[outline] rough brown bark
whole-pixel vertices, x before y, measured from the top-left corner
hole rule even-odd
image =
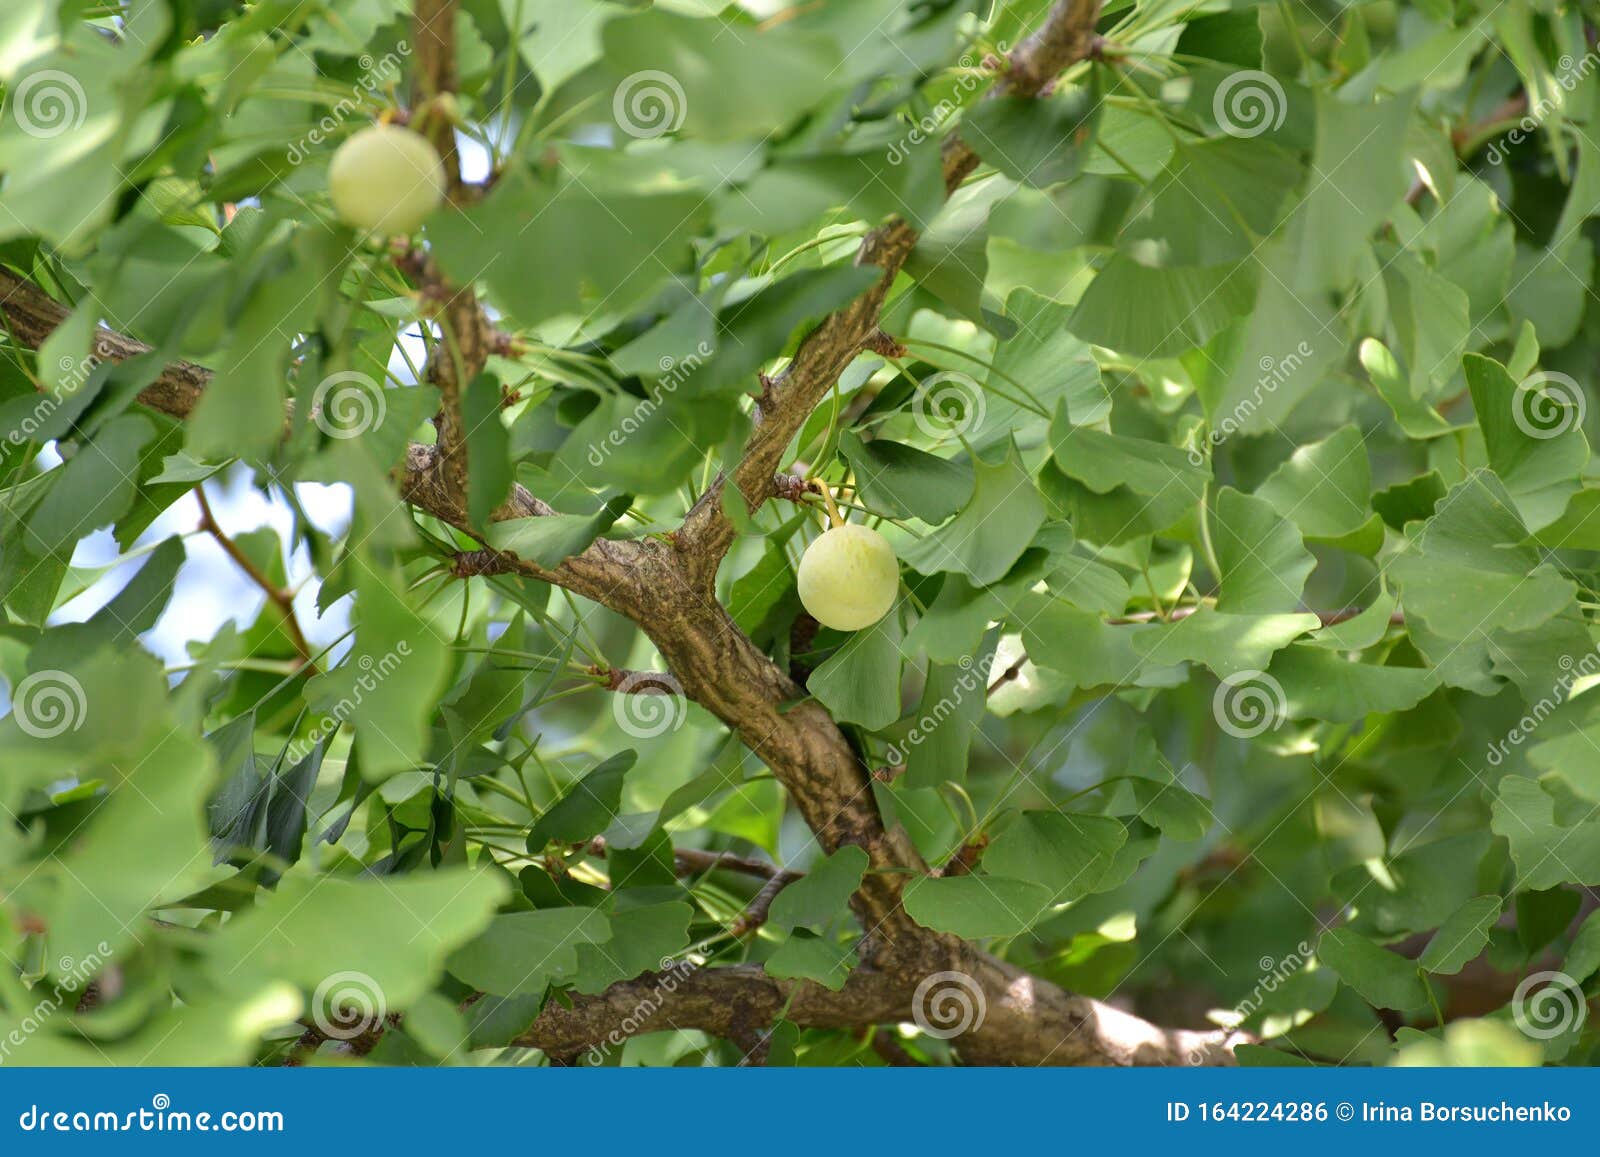
[[[627,1033],[691,1027],[739,1041],[754,1039],[780,1014],[809,1027],[856,1027],[914,1019],[920,985],[941,973],[960,973],[976,986],[984,1013],[954,1042],[963,1061],[990,1064],[1230,1064],[1230,1040],[1224,1033],[1161,1029],[1100,1002],[1069,993],[956,938],[918,926],[899,903],[906,881],[930,871],[904,832],[884,825],[869,774],[832,718],[741,631],[714,596],[714,577],[734,534],[721,509],[721,480],[699,501],[671,540],[600,541],[551,570],[492,551],[469,551],[456,563],[471,573],[490,573],[509,566],[568,589],[631,618],[653,641],[686,695],[716,716],[771,768],[826,851],[853,844],[866,850],[871,866],[851,904],[865,931],[858,967],[838,994],[813,984],[774,980],[757,966],[678,969],[612,985],[602,994],[549,1004],[520,1042],[566,1058]],[[918,237],[909,224],[893,220],[868,234],[856,258],[885,272],[866,295],[821,322],[804,340],[789,367],[768,385],[748,445],[730,477],[753,507],[782,489],[773,481],[790,440],[861,348],[879,342],[878,317],[893,280]],[[1040,30],[1013,53],[996,92],[1035,95],[1066,66],[1091,54],[1099,0],[1060,0]],[[401,495],[418,509],[471,534],[463,502],[465,461],[438,446],[414,445],[396,474]],[[36,348],[69,312],[27,281],[0,269],[0,306],[20,341]],[[180,362],[140,395],[140,402],[180,419],[191,410],[210,376],[206,370]],[[448,92],[447,35],[439,24],[453,15],[453,0],[418,0],[417,16],[423,71]],[[492,517],[497,520],[549,515],[550,507],[518,486]],[[946,188],[955,189],[978,160],[956,137],[944,149]],[[135,340],[102,330],[94,342],[103,357],[122,359],[149,351]],[[641,1019],[637,1010],[647,1001],[655,1011]]]
[[[697,1030],[738,1042],[768,1027],[780,1014],[801,1027],[841,1029],[912,1022],[918,1014],[915,994],[887,975],[858,969],[837,993],[813,983],[772,979],[757,965],[699,969],[687,963],[613,985],[596,997],[577,999],[570,1007],[551,1001],[515,1044],[567,1056],[616,1047],[628,1036],[674,1029]],[[1159,1029],[1139,1019],[1085,998],[1038,990],[1035,978],[1003,966],[991,975],[986,971],[976,979],[1002,995],[988,1001],[982,1020],[1011,1042],[1024,1042],[1032,1063],[1095,1066],[1215,1064],[1230,1057],[1221,1034]],[[1008,1048],[989,1053],[981,1046],[982,1033],[958,1039],[964,1061],[980,1064],[1016,1064],[1020,1057]]]
[[[434,422],[437,431],[436,474],[459,502],[467,493],[468,451],[462,406],[463,394],[485,366],[493,344],[493,329],[471,285],[451,285],[432,260],[424,260],[424,298],[436,302],[441,338],[427,365],[428,379],[440,389],[441,405]],[[453,99],[457,84],[456,55],[457,0],[415,0],[414,19],[417,59],[416,124],[438,151],[446,173],[448,200],[459,207],[467,203],[469,190],[462,178],[455,134]]]
[[[918,232],[904,220],[894,219],[866,234],[855,257],[856,265],[881,267],[883,275],[865,294],[825,319],[806,336],[787,368],[766,384],[756,409],[752,431],[730,478],[750,509],[770,497],[769,483],[793,438],[845,369],[862,350],[882,344],[878,321],[891,287],[918,240]],[[1051,8],[1042,26],[1005,59],[1005,72],[986,96],[1037,96],[1066,66],[1090,57],[1096,44],[1094,29],[1101,0],[1062,0]],[[723,510],[723,490],[730,477],[719,476],[691,510],[678,539],[686,571],[696,586],[711,590],[717,570],[733,539],[733,527]],[[942,161],[947,196],[979,165],[979,156],[954,134],[943,142]]]

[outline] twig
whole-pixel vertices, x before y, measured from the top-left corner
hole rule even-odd
[[[731,934],[737,937],[747,936],[763,926],[769,918],[771,906],[778,895],[783,889],[801,877],[801,873],[784,870],[770,878],[730,927]]]
[[[697,849],[675,848],[673,852],[676,873],[681,876],[699,875],[715,871],[730,871],[763,879],[765,883],[728,930],[733,936],[745,936],[766,924],[773,901],[782,890],[804,876],[803,872],[727,852],[713,852]],[[603,857],[608,853],[603,837],[595,837],[586,847],[590,854]]]
[[[215,517],[201,484],[194,488],[200,510],[199,529],[207,533],[266,596],[268,600],[279,612],[286,632],[298,655],[298,667],[310,675],[318,674],[312,658],[312,650],[299,624],[294,607],[294,592],[273,582],[220,526]]]
[[[623,694],[656,695],[683,697],[684,691],[678,679],[669,672],[637,670],[592,665],[587,668],[589,674],[603,679],[603,689]]]

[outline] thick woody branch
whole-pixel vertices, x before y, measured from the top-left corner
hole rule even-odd
[[[881,348],[884,341],[877,324],[892,284],[920,237],[916,229],[898,217],[866,234],[854,263],[879,267],[883,274],[865,294],[825,319],[803,339],[789,366],[766,383],[756,410],[754,426],[730,478],[750,509],[770,497],[770,482],[793,438],[845,369],[863,349]],[[1009,55],[1004,76],[990,90],[989,96],[1036,96],[1064,68],[1093,54],[1100,0],[1061,0],[1050,11],[1043,26]],[[690,511],[677,538],[691,580],[708,591],[733,538],[733,527],[722,506],[727,477],[719,477]],[[978,156],[954,135],[943,145],[943,169],[947,196],[979,165]]]
[[[468,188],[461,176],[453,119],[454,111],[450,106],[457,88],[456,40],[457,0],[415,0],[413,21],[416,57],[416,74],[412,125],[433,144],[445,167],[450,199],[458,204],[462,201]]]
[[[463,393],[483,369],[495,341],[494,330],[471,285],[452,285],[434,262],[424,261],[424,296],[439,303],[440,340],[429,361],[426,375],[441,391],[441,407],[435,421],[438,437],[438,474],[445,486],[459,499],[467,493],[468,457],[462,405]],[[444,164],[449,202],[459,208],[470,198],[462,176],[455,136],[453,96],[456,90],[456,0],[415,0],[414,23],[417,57],[415,126],[430,140]]]
[[[787,1018],[803,1027],[844,1028],[909,1019],[909,1004],[891,978],[857,971],[838,993],[812,983],[770,978],[759,965],[700,967],[687,963],[613,985],[596,997],[572,996],[570,1008],[553,999],[514,1044],[566,1057],[618,1046],[629,1036],[677,1029],[698,1030],[729,1040],[745,1039],[776,1022],[788,1002]]]
[[[697,1031],[752,1047],[781,1017],[800,1027],[860,1031],[874,1026],[916,1023],[942,1030],[962,1029],[950,1038],[964,1064],[992,1066],[1232,1066],[1234,1046],[1253,1040],[1248,1034],[1218,1030],[1199,1032],[1161,1029],[1102,1002],[1063,994],[1006,965],[957,980],[946,974],[912,981],[862,968],[854,970],[837,993],[812,982],[772,978],[761,965],[703,966],[684,960],[612,985],[596,996],[571,993],[549,1000],[535,1021],[510,1043],[541,1050],[565,1064],[599,1060],[634,1036],[667,1031]],[[359,1055],[369,1052],[399,1016],[346,1046]],[[309,1022],[299,1047],[309,1051],[328,1038]]]
[[[0,309],[15,341],[28,348],[38,349],[69,315],[71,310],[31,283],[5,269],[0,269]],[[184,418],[191,412],[211,378],[211,371],[187,362],[171,362],[166,365],[157,380],[139,394],[138,400],[150,408],[175,418]],[[120,362],[152,352],[148,345],[103,327],[97,328],[91,339],[91,356],[105,362]]]
[[[1162,1029],[1041,980],[954,937],[916,924],[899,902],[906,883],[930,871],[905,831],[883,823],[868,770],[833,718],[743,632],[711,593],[716,568],[732,539],[719,481],[698,503],[676,536],[621,542],[602,538],[553,569],[479,550],[456,556],[457,573],[494,573],[513,560],[519,573],[554,582],[624,614],[649,635],[684,694],[714,715],[772,770],[827,853],[851,844],[865,850],[870,866],[850,904],[865,933],[856,949],[862,964],[837,994],[812,984],[774,980],[756,966],[677,969],[614,985],[598,996],[551,1002],[520,1041],[564,1058],[635,1032],[677,1027],[699,1029],[738,1041],[755,1040],[780,1015],[806,1026],[851,1028],[912,1020],[924,981],[958,972],[980,993],[983,1015],[955,1040],[961,1059],[973,1063],[1131,1064],[1226,1063],[1230,1056],[1220,1035]],[[783,454],[806,418],[862,347],[882,344],[877,321],[890,286],[918,237],[909,224],[893,220],[867,236],[856,259],[883,272],[862,298],[828,317],[804,339],[791,364],[767,389],[754,430],[731,479],[752,507],[781,491],[803,494],[800,485],[775,479]],[[1040,31],[1015,51],[995,91],[1032,96],[1068,65],[1091,54],[1098,0],[1060,0]],[[447,524],[474,534],[443,423],[439,446],[412,445],[398,475],[405,500]],[[0,271],[0,306],[25,344],[37,346],[68,312],[38,290]],[[423,73],[448,92],[445,65],[456,5],[451,0],[417,0]],[[210,375],[195,366],[171,367],[140,399],[174,417],[186,416]],[[955,189],[978,162],[964,144],[952,139],[944,151],[946,188]],[[545,517],[551,508],[518,487],[492,518]],[[111,344],[120,358],[148,351],[129,338]]]
[[[514,1044],[569,1058],[615,1047],[633,1035],[674,1030],[696,1030],[734,1041],[750,1039],[782,1017],[804,1028],[852,1029],[922,1020],[938,1028],[971,1026],[952,1039],[966,1062],[987,1065],[1198,1065],[1231,1063],[1231,1046],[1246,1038],[1225,1033],[1159,1029],[1103,1003],[1080,997],[1057,999],[1026,974],[1000,967],[973,978],[981,987],[940,990],[940,978],[923,988],[888,974],[857,968],[837,993],[810,982],[773,979],[758,965],[697,967],[688,962],[613,985],[597,996],[571,995],[569,1005],[553,999]]]
[[[578,556],[550,569],[515,560],[500,568],[484,562],[481,574],[517,570],[614,606],[628,583],[632,543],[600,541]],[[424,512],[467,533],[472,533],[462,494],[450,484],[437,445],[412,444],[395,475],[403,499]],[[37,350],[73,311],[24,278],[0,267],[0,309],[14,341]],[[137,395],[139,403],[180,421],[188,417],[212,378],[212,370],[182,361],[167,363],[157,378]],[[151,353],[151,347],[136,339],[99,326],[91,341],[93,357],[117,363]],[[515,486],[505,502],[491,514],[492,522],[553,514],[552,509],[521,486]]]

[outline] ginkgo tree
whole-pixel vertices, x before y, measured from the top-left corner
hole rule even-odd
[[[1586,995],[1600,973],[1600,649],[1600,478],[1584,432],[1600,337],[1590,310],[1600,197],[1600,5],[1559,0],[655,0],[9,0],[0,11],[0,672],[0,1064],[1576,1064],[1594,1052]],[[189,621],[202,546],[250,582],[257,598],[173,656],[152,639]],[[276,512],[287,533],[240,523],[239,492]]]

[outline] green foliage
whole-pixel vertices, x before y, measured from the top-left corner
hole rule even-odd
[[[455,93],[429,101],[406,2],[98,4],[11,0],[0,18],[0,266],[62,305],[43,330],[20,292],[0,303],[0,670],[11,704],[0,724],[0,1039],[51,993],[61,998],[15,1053],[29,1063],[280,1063],[315,1026],[324,1060],[403,1013],[372,1060],[539,1062],[512,1042],[546,1010],[672,969],[741,964],[838,990],[865,954],[858,893],[893,876],[910,919],[1082,992],[1255,1032],[1246,1063],[1589,1063],[1598,1044],[1580,993],[1600,982],[1600,923],[1580,906],[1600,880],[1600,477],[1587,434],[1600,349],[1591,218],[1600,213],[1600,10],[1576,0],[1367,0],[1346,4],[1105,3],[1098,48],[1039,97],[984,97],[1046,5],[1036,0],[844,0],[786,5],[471,0],[456,15]],[[889,615],[858,633],[816,630],[795,592],[795,567],[823,527],[819,489],[716,491],[694,517],[728,518],[733,545],[698,598],[723,633],[692,670],[663,671],[682,619],[640,625],[543,580],[618,543],[684,550],[684,517],[772,429],[797,430],[780,457],[894,544],[903,585]],[[403,108],[412,125],[459,146],[469,184],[408,239],[358,236],[333,214],[326,169],[340,141]],[[765,742],[785,728],[817,724],[860,762],[839,775],[937,874],[804,828]],[[206,537],[263,595],[179,653],[155,637],[192,612]],[[289,534],[226,534],[187,495],[220,475],[272,503]],[[622,1062],[735,1062],[741,1051],[663,1020]],[[880,1063],[852,1032],[780,1029],[772,1054],[802,1063]],[[466,485],[443,501],[402,485],[449,435],[439,405],[460,417]],[[1548,971],[1580,995],[1558,1033],[1526,1032],[1524,975]],[[859,315],[880,332],[826,374],[817,323]],[[462,287],[487,305],[496,339],[475,352],[449,326]],[[303,506],[313,484],[348,491],[351,517],[332,528]],[[210,369],[197,400],[171,401],[172,364]],[[948,197],[941,142],[960,136],[974,156]],[[806,874],[770,896],[749,860]],[[817,404],[784,427],[772,407],[808,388]],[[758,671],[731,658],[740,631],[773,661]]]

